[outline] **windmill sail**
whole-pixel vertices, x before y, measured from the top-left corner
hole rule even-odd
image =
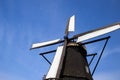
[[[78,38],[77,42],[79,42],[93,38],[107,33],[114,31],[118,29],[120,29],[120,23],[116,23],[118,24],[115,24],[105,27],[95,30],[89,31],[85,33],[77,35],[73,36],[75,37],[79,37]]]
[[[71,32],[75,30],[75,16],[73,15],[70,19],[68,27],[68,31]]]
[[[59,46],[57,49],[56,54],[53,61],[51,66],[49,70],[47,76],[46,74],[46,79],[56,78],[57,73],[60,61],[62,53],[63,47],[64,46]]]
[[[31,49],[39,48],[47,46],[54,44],[56,44],[62,42],[62,40],[58,39],[55,40],[44,42],[32,44],[32,48]]]
[[[75,15],[74,15],[71,17],[70,18],[68,21],[68,23],[66,29],[65,34],[68,34],[68,32],[74,32],[75,30]]]

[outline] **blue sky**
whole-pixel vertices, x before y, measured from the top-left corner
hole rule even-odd
[[[52,47],[48,48],[44,48],[30,51],[29,49],[33,43],[45,41],[54,39],[59,38],[63,38],[64,32],[68,18],[73,15],[77,16],[76,17],[76,31],[72,34],[80,33],[93,29],[114,23],[119,22],[120,20],[120,0],[51,0],[0,0],[0,45],[1,43],[0,50],[0,79],[3,80],[42,80],[43,75],[46,74],[49,68],[49,64],[40,56],[38,55],[40,52],[52,49]],[[104,36],[112,35],[111,36],[111,38],[108,44],[102,59],[95,74],[94,75],[94,79],[97,80],[119,80],[120,78],[119,76],[120,72],[120,61],[119,63],[120,57],[120,30],[110,33]],[[100,43],[99,45],[95,45],[90,47],[88,47],[89,52],[96,52],[100,48],[102,44]],[[49,55],[47,55],[48,58],[52,58],[53,54]]]

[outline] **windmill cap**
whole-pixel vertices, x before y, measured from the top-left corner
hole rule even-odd
[[[80,46],[80,44],[78,43],[73,42],[69,42],[67,46]]]
[[[71,42],[69,42],[67,46],[70,47],[71,46],[72,48],[72,46],[76,47],[79,46],[77,47],[82,46],[86,51],[86,49],[85,45],[81,45],[81,43]]]

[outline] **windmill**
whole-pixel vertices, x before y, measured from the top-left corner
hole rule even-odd
[[[69,38],[69,33],[74,31],[75,25],[75,17],[73,14],[73,16],[69,18],[68,23],[66,28],[65,33],[64,39],[58,39],[50,41],[39,43],[32,44],[32,48],[31,49],[43,48],[44,47],[51,46],[56,44],[60,44],[60,46],[58,46],[57,50],[55,50],[47,51],[39,54],[51,65],[49,70],[47,74],[44,78],[43,80],[93,80],[92,75],[93,75],[100,60],[104,50],[110,37],[110,36],[87,42],[83,43],[83,41],[97,37],[108,33],[116,30],[120,29],[120,23],[118,23],[107,26],[97,29],[93,30],[83,33],[75,35],[74,36]],[[100,41],[102,40],[106,40],[106,41],[99,57],[93,71],[91,72],[89,67],[94,58],[96,54],[97,53],[91,54],[87,54],[87,51],[85,47],[86,44],[94,43],[95,42]],[[51,52],[56,52],[52,63],[43,55],[51,53],[53,53]],[[88,64],[87,58],[88,56],[92,56],[92,58],[90,62]]]

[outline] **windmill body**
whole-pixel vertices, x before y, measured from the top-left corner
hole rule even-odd
[[[79,44],[74,42],[69,42],[71,43],[68,43],[66,50],[66,54],[64,58],[65,58],[63,62],[63,65],[60,77],[64,79],[64,80],[68,80],[66,79],[71,80],[81,80],[79,79],[86,80],[92,80],[91,72],[90,72],[87,60],[86,58],[87,52],[85,48]]]
[[[31,49],[35,49],[44,47],[51,46],[53,45],[62,43],[62,45],[58,46],[57,50],[46,52],[40,54],[48,61],[43,55],[46,54],[57,51],[56,52],[53,61],[48,72],[44,78],[44,80],[93,80],[92,75],[90,70],[88,61],[87,60],[87,55],[88,57],[87,51],[85,47],[81,42],[89,39],[97,37],[101,35],[103,35],[110,32],[120,29],[120,23],[113,24],[99,29],[93,30],[83,33],[72,36],[74,37],[68,38],[69,34],[69,32],[74,31],[75,27],[75,16],[72,16],[68,21],[68,23],[65,32],[65,36],[63,40],[59,39],[54,40],[46,42],[38,43],[33,44]],[[93,56],[96,54],[92,54]],[[104,39],[99,39],[101,40],[105,39],[103,38]],[[98,41],[97,39],[96,41]],[[94,42],[93,40],[92,42]],[[102,52],[103,54],[103,51]],[[101,56],[100,57],[101,59]],[[99,60],[98,61],[99,63]]]
[[[46,75],[45,79],[49,79],[47,80],[52,79],[50,80],[54,79],[67,80],[81,80],[79,79],[88,80],[92,80],[92,78],[88,65],[86,57],[87,53],[85,48],[79,44],[74,42],[69,42],[66,48],[66,52],[65,54],[63,63],[62,68],[63,69],[59,70],[59,66],[61,66],[60,61],[62,57],[62,52],[63,46],[59,46],[56,52],[56,54],[54,58],[53,62],[49,70],[47,75]],[[57,76],[58,71],[59,73],[61,70],[60,77],[57,78],[58,74]]]

